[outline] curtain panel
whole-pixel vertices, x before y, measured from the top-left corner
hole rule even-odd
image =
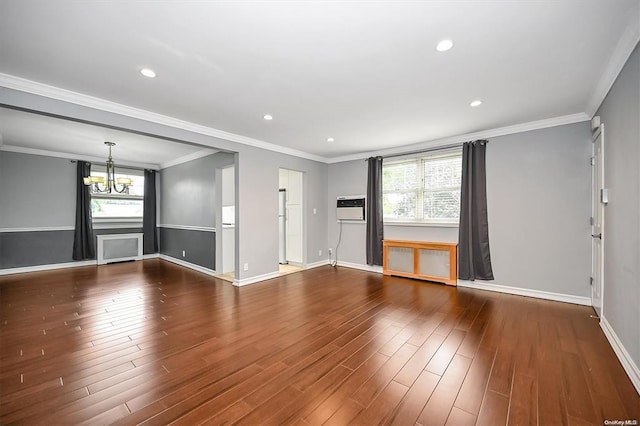
[[[486,190],[486,140],[479,140],[463,144],[462,175],[459,232],[458,263],[458,278],[464,280],[494,280],[489,246],[488,213]]]
[[[90,187],[85,185],[83,179],[89,176],[91,171],[91,163],[83,161],[77,161],[76,186],[76,211],[73,250],[72,258],[75,260],[86,260],[95,258],[95,237],[92,223],[91,200]]]
[[[382,193],[382,166],[383,158],[379,156],[377,157],[371,157],[367,160],[368,166],[368,172],[366,208],[366,260],[368,265],[383,265],[383,253],[382,242],[384,237],[383,232],[383,216]]]
[[[158,253],[158,244],[156,212],[156,170],[144,170],[144,190],[143,213],[143,253],[146,254]]]

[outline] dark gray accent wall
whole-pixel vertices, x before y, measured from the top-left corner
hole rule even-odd
[[[604,137],[605,185],[609,190],[609,202],[605,208],[605,222],[603,231],[604,251],[604,269],[603,316],[611,326],[638,369],[640,364],[640,165],[640,46],[636,46],[599,109],[596,115],[600,115],[604,128]]]
[[[4,232],[0,232],[0,269],[19,268],[24,267],[74,262],[72,258],[73,238],[74,230],[56,230],[50,231]],[[95,235],[125,233],[142,233],[142,228],[119,228],[117,229],[101,229],[95,230]]]
[[[215,271],[215,245],[216,233],[203,231],[168,228],[160,228],[160,250],[161,254],[165,255],[210,269]],[[183,249],[185,253],[183,257]]]

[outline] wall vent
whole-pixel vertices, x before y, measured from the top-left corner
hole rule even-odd
[[[139,260],[143,258],[143,233],[131,233],[129,234],[106,234],[97,236],[97,265],[123,261],[134,260]]]

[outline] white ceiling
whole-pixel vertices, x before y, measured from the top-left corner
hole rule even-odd
[[[541,120],[579,114],[591,116],[639,36],[640,0],[486,1],[217,1],[93,1],[3,0],[0,6],[0,73],[54,86],[327,158],[386,149]],[[449,52],[437,53],[434,46],[443,38],[451,38],[456,45]],[[137,72],[144,66],[156,70],[156,79],[146,79]],[[484,105],[470,109],[469,102],[481,98]],[[261,117],[269,113],[275,118],[268,123]]]
[[[111,149],[115,165],[127,165],[148,168],[159,168],[179,163],[182,159],[186,160],[216,152],[217,151],[183,143],[178,143],[165,140],[98,126],[37,114],[4,108],[0,108],[0,132],[2,136],[0,149],[37,154],[47,154],[56,153],[63,157],[104,163],[108,155],[108,148],[103,142],[109,141],[117,144]]]

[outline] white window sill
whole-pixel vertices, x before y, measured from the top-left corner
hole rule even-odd
[[[392,221],[388,221],[384,220],[384,226],[396,226],[419,227],[429,227],[452,228],[457,228],[459,227],[458,223],[440,223],[418,222],[410,222]]]
[[[143,226],[143,222],[142,218],[93,218],[92,222],[94,229],[109,229],[132,228],[140,228]]]

